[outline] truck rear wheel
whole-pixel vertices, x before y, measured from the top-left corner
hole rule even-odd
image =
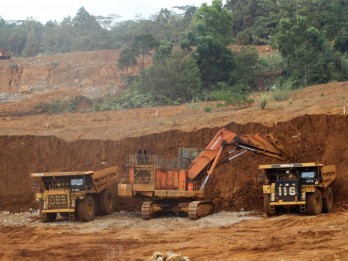
[[[45,220],[43,221],[48,222],[54,222],[56,220],[57,214],[58,213],[46,213],[45,216]]]
[[[85,222],[92,221],[95,217],[95,203],[94,199],[91,195],[87,195],[83,200],[79,201],[78,206],[78,212],[79,220]]]
[[[322,197],[321,192],[317,189],[312,193],[308,193],[306,199],[306,213],[309,215],[319,215],[322,211]]]
[[[267,216],[270,217],[271,217],[276,215],[275,210],[276,207],[274,207],[274,212],[271,212],[270,200],[270,196],[269,194],[265,194],[264,197],[264,210]]]
[[[326,193],[326,198],[323,198],[322,207],[323,212],[327,213],[331,213],[333,210],[333,193],[331,187],[328,187]]]
[[[99,196],[98,194],[98,203],[100,210],[101,214],[106,215],[112,214],[114,212],[115,208],[115,197],[113,192],[109,189],[105,189]]]

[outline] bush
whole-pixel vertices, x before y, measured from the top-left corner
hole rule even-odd
[[[242,45],[247,45],[252,43],[252,38],[251,34],[249,30],[245,30],[243,31],[238,33],[236,37],[236,43]]]
[[[264,93],[259,97],[259,105],[261,109],[261,110],[265,109],[266,106],[269,100],[269,95]]]
[[[84,96],[79,95],[69,100],[64,101],[58,100],[51,101],[50,103],[44,103],[42,102],[35,106],[36,111],[40,112],[38,113],[58,114],[66,112],[87,111],[91,108],[92,108],[93,104],[92,100]]]
[[[272,89],[272,98],[277,101],[285,101],[289,99],[290,95],[290,94],[289,90],[284,90],[276,87],[273,91]]]
[[[282,81],[278,84],[273,86],[271,89],[272,98],[277,101],[285,101],[289,99],[290,98],[290,94],[293,89],[293,88],[295,85],[295,81],[291,78],[286,78],[286,79]]]
[[[276,72],[283,69],[283,60],[282,56],[278,53],[274,53],[272,54],[259,57],[259,68],[261,72],[261,73],[270,72]]]
[[[204,107],[204,111],[208,113],[210,113],[212,110],[212,108],[208,106],[206,107]]]
[[[14,63],[10,63],[9,66],[10,69],[18,70],[19,68],[18,64]]]
[[[245,86],[240,85],[232,86],[222,82],[220,82],[215,86],[216,90],[212,91],[209,96],[210,100],[223,101],[225,102],[225,105],[236,105],[240,106],[241,105],[250,104],[254,102],[254,100],[248,98],[248,93],[249,95],[248,88]]]
[[[55,61],[52,61],[51,64],[50,63],[52,69],[57,68],[59,66],[59,62]]]

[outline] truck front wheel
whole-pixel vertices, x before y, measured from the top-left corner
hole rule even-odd
[[[46,213],[45,216],[45,220],[43,221],[48,222],[54,222],[56,220],[57,214],[58,213]]]
[[[115,208],[115,197],[113,192],[109,189],[105,189],[99,196],[98,194],[98,203],[100,210],[101,214],[106,215],[112,214],[114,212]]]
[[[322,211],[322,197],[321,192],[317,189],[312,193],[308,193],[306,199],[306,213],[309,215],[319,215]]]
[[[91,195],[87,195],[84,199],[78,202],[78,212],[79,220],[85,222],[92,221],[95,217],[95,203],[94,199]]]
[[[323,212],[327,213],[331,213],[333,210],[333,193],[331,187],[328,187],[326,193],[326,198],[323,198],[323,204],[322,209],[323,207]]]

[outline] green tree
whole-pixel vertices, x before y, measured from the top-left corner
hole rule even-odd
[[[228,81],[230,72],[233,70],[233,55],[230,49],[229,49],[220,41],[210,34],[204,37],[202,36],[196,39],[197,43],[197,48],[196,52],[194,56],[200,69],[203,85],[207,91],[211,91],[213,87],[217,82],[221,82]]]
[[[252,90],[256,90],[257,86],[258,68],[258,64],[259,58],[257,52],[255,48],[250,46],[248,47],[242,47],[240,51],[234,54],[234,68],[230,76],[230,81],[229,81],[231,85],[239,85],[245,91]]]
[[[228,76],[233,67],[233,56],[231,51],[226,47],[231,43],[232,39],[231,35],[232,29],[232,14],[225,9],[223,9],[222,0],[214,0],[211,6],[204,4],[198,9],[194,17],[193,24],[193,29],[187,34],[187,38],[182,43],[182,48],[191,50],[190,45],[196,45],[194,56],[200,69],[203,86],[209,92],[217,82],[228,80]]]
[[[167,42],[165,43],[163,43],[158,47],[154,56],[154,60],[156,63],[160,63],[164,62],[170,57],[174,46],[173,47],[173,43]]]
[[[209,6],[205,3],[198,9],[194,17],[193,21],[196,31],[197,36],[200,37],[212,36],[218,41],[225,45],[229,45],[232,41],[232,21],[233,19],[232,14],[223,8],[222,0],[213,0],[211,6]]]
[[[39,41],[41,38],[42,33],[43,29],[43,25],[39,22],[32,20],[26,20],[24,23],[25,28],[27,33],[26,42],[24,47],[22,53],[23,56],[27,56],[29,57],[37,55],[40,51],[40,43]]]
[[[144,70],[146,61],[146,59],[152,57],[152,50],[158,46],[158,43],[151,34],[143,33],[145,34],[142,34],[136,35],[130,45],[122,49],[120,56],[121,60],[118,64],[119,67],[124,69],[130,66],[135,66],[140,59],[141,69],[142,70]]]
[[[318,29],[309,24],[307,17],[297,16],[295,22],[288,18],[281,19],[275,39],[278,48],[284,58],[287,75],[293,77],[298,81],[299,85],[306,85],[314,83],[324,83],[333,78],[334,65],[333,64],[333,54],[332,49],[328,42],[322,35]]]
[[[137,87],[139,90],[152,96],[156,104],[165,104],[172,103],[177,101],[181,102],[193,100],[192,98],[201,96],[201,82],[199,68],[191,56],[180,50],[173,50],[172,54],[165,60],[160,63],[155,63],[142,74],[138,76]]]

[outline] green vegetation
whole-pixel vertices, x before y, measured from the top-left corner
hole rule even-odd
[[[294,81],[290,78],[288,78],[278,84],[273,86],[273,89],[271,90],[272,98],[277,101],[285,101],[289,99],[290,97],[291,90],[293,90],[294,85]]]
[[[348,80],[348,1],[336,0],[298,0],[294,1],[280,0],[227,0],[225,6],[221,0],[213,0],[211,5],[204,4],[199,7],[189,6],[177,6],[175,11],[163,9],[149,18],[117,22],[117,16],[92,16],[82,6],[74,18],[67,17],[61,22],[52,21],[42,24],[32,19],[28,19],[19,23],[8,23],[0,18],[0,46],[16,56],[34,56],[38,55],[103,49],[122,48],[117,65],[122,71],[126,91],[118,97],[106,97],[101,100],[94,100],[84,109],[107,110],[169,104],[189,103],[194,101],[218,100],[224,102],[217,106],[250,104],[254,101],[247,98],[251,92],[267,90],[272,85],[269,95],[276,101],[289,100],[292,89],[314,84]],[[76,101],[57,101],[38,106],[38,110],[51,113],[80,110],[81,106],[75,106]],[[259,57],[253,45],[268,44],[279,52]],[[240,51],[232,51],[231,44],[244,44]],[[57,68],[60,63],[52,62],[51,69]],[[139,74],[134,75],[135,66]],[[11,68],[18,69],[14,63]]]
[[[51,62],[51,68],[54,69],[58,67],[59,66],[59,62],[55,61]]]
[[[90,111],[92,107],[93,103],[94,102],[90,99],[84,96],[77,96],[72,99],[64,101],[59,100],[55,100],[51,102],[47,103],[39,103],[35,108],[36,111],[40,113],[55,114],[60,114],[66,112],[77,112],[77,111],[81,112]]]
[[[269,100],[269,95],[265,93],[262,93],[259,98],[259,106],[261,110],[264,110]]]
[[[210,106],[206,106],[205,108],[204,106],[204,111],[208,113],[212,112],[212,108]]]

